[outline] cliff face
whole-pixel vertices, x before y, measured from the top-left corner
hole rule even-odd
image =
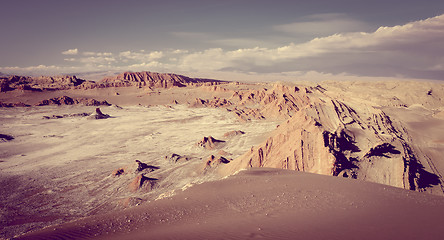
[[[328,96],[325,89],[319,86],[315,87],[301,88],[278,85],[271,90],[262,90],[254,92],[238,92],[234,95],[239,104],[262,116],[278,116],[288,119],[277,128],[267,140],[258,146],[252,147],[250,151],[220,168],[219,171],[224,175],[233,173],[242,169],[256,167],[266,167],[287,169],[366,180],[383,184],[419,191],[431,191],[442,194],[442,180],[438,171],[422,153],[416,152],[412,146],[411,137],[400,122],[394,121],[382,110],[378,107],[352,101],[347,103]]]
[[[132,86],[141,87],[164,88],[179,87],[183,87],[191,85],[193,86],[208,85],[214,85],[220,83],[224,81],[205,79],[192,78],[180,75],[168,73],[161,73],[149,72],[145,71],[143,72],[125,72],[118,75],[114,77],[107,77],[103,79],[98,83],[96,87],[127,87]]]

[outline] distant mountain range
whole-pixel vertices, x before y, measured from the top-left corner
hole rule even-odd
[[[59,90],[76,88],[81,89],[101,88],[112,87],[128,87],[133,86],[141,88],[142,87],[162,88],[181,87],[185,87],[191,85],[212,85],[221,83],[225,81],[211,79],[191,78],[186,76],[169,73],[160,73],[144,71],[145,72],[126,72],[110,77],[105,77],[98,81],[91,81],[82,79],[75,76],[68,75],[56,76],[42,76],[38,77],[10,75],[0,75],[0,91],[3,92],[14,90],[16,89],[25,90],[41,91],[46,90]]]

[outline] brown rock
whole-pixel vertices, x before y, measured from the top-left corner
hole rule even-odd
[[[203,169],[204,173],[205,172],[211,169],[217,168],[218,166],[222,164],[226,164],[230,163],[230,160],[222,156],[216,156],[212,155],[205,161]]]
[[[135,160],[135,161],[137,164],[137,169],[134,171],[137,173],[144,171],[145,172],[151,172],[156,170],[160,168],[155,166],[149,165],[138,160]]]
[[[88,118],[91,119],[106,119],[111,117],[107,114],[103,114],[100,109],[101,108],[96,108],[95,112],[91,114]]]
[[[114,170],[112,174],[114,176],[119,176],[125,173],[125,169],[124,168],[121,168]]]
[[[0,142],[4,142],[13,140],[14,138],[13,136],[5,134],[0,134]]]
[[[150,191],[156,187],[158,179],[154,178],[150,178],[143,175],[145,174],[141,174],[136,177],[133,180],[129,185],[128,187],[130,191],[135,192],[141,189],[148,191]]]
[[[182,156],[174,153],[169,156],[165,156],[165,159],[170,161],[174,163],[183,162],[185,162],[189,160],[189,158],[185,156]]]
[[[212,136],[207,136],[209,137],[205,137],[195,145],[211,150],[221,146],[221,144],[225,142],[226,141],[214,139]]]
[[[45,100],[40,101],[37,105],[37,106],[56,105],[67,105],[82,104],[88,106],[101,106],[103,105],[108,106],[112,105],[105,101],[99,101],[94,99],[80,98],[72,98],[67,96],[63,96],[61,97],[57,97]]]
[[[215,108],[222,107],[230,106],[233,104],[228,100],[223,98],[219,98],[215,97],[213,99],[209,100],[210,99],[205,99],[197,98],[189,105],[192,107],[211,107]]]
[[[5,107],[9,108],[14,107],[30,107],[30,105],[20,102],[14,103],[6,103],[0,102],[0,107]]]

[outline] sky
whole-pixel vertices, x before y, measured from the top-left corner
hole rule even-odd
[[[7,74],[32,75],[77,74],[92,72],[152,71],[178,73],[196,77],[209,77],[229,80],[266,79],[353,77],[406,78],[444,80],[444,0],[374,0],[370,1],[352,0],[270,1],[262,0],[181,0],[149,0],[145,1],[131,0],[76,0],[0,0],[0,72]]]

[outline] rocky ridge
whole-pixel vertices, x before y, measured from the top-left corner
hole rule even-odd
[[[97,82],[80,79],[75,76],[63,75],[65,76],[42,76],[38,77],[22,76],[0,76],[0,92],[5,92],[15,90],[44,91],[51,90],[82,89],[88,89],[114,87],[136,87],[165,88],[195,86],[210,86],[228,82],[218,80],[210,79],[192,78],[180,75],[169,73],[160,73],[144,71],[145,72],[125,72],[114,76],[106,77]]]
[[[202,105],[206,107],[224,107],[238,116],[240,120],[247,121],[255,119],[272,118],[285,120],[265,142],[257,146],[252,147],[250,151],[228,163],[216,167],[222,175],[229,175],[242,169],[256,167],[267,167],[287,169],[359,179],[419,191],[426,191],[440,194],[444,193],[443,183],[440,173],[426,155],[415,150],[412,145],[411,137],[401,122],[392,120],[380,107],[355,101],[345,101],[329,95],[328,90],[321,86],[296,87],[290,84],[276,84],[271,88],[265,88],[257,90],[232,91],[232,96],[227,99],[197,99],[194,105]]]
[[[174,74],[170,73],[160,73],[144,71],[145,72],[125,72],[113,77],[106,77],[92,87],[128,87],[133,86],[141,88],[143,87],[158,88],[187,87],[185,86],[203,86],[201,85],[209,86],[227,82],[218,80],[208,79],[192,78],[181,75]]]
[[[67,76],[69,75],[61,76],[42,76],[38,77],[22,76],[18,76],[14,75],[12,76],[0,77],[0,92],[5,92],[17,89],[18,90],[42,91],[47,90],[59,90],[70,89],[78,87],[84,84],[93,84],[93,82],[80,79],[75,76]]]

